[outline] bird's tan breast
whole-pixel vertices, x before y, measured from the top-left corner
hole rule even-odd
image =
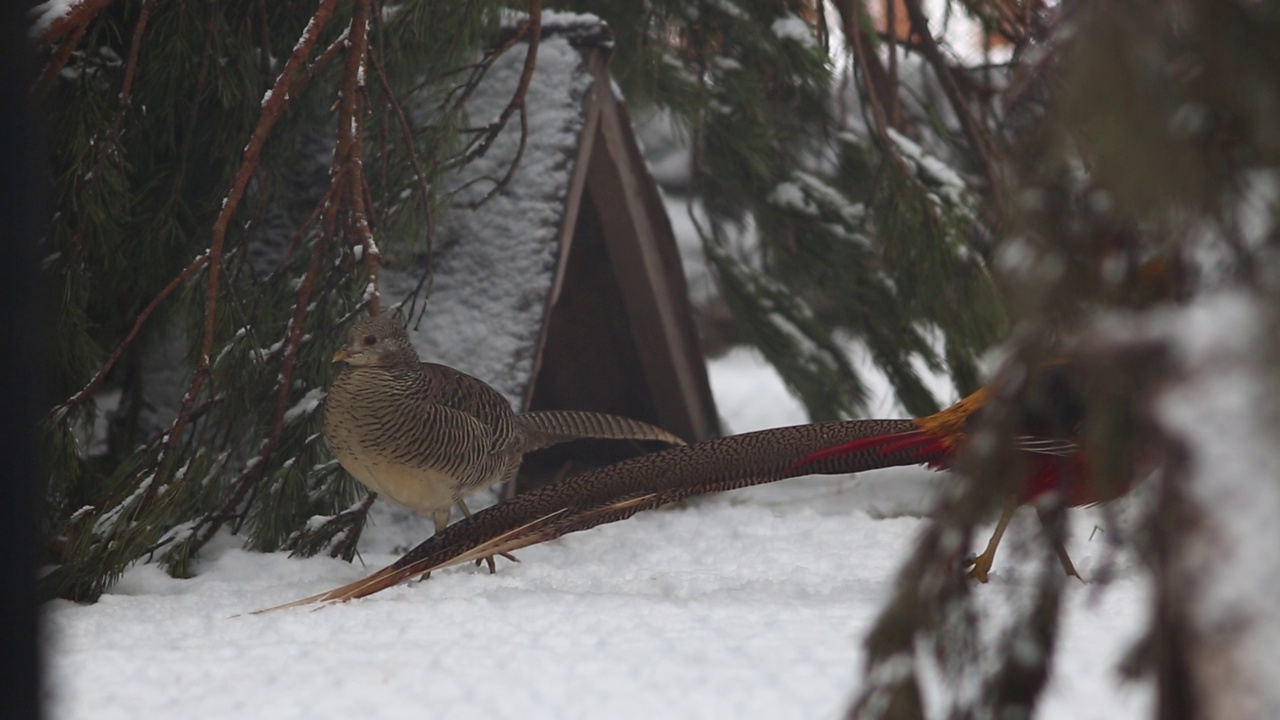
[[[497,440],[493,430],[461,410],[433,402],[432,384],[415,373],[366,367],[342,372],[330,387],[324,414],[324,434],[331,451],[346,470],[369,489],[422,513],[446,507],[465,492],[482,487],[500,478],[507,463],[506,441]]]

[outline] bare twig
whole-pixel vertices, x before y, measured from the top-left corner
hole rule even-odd
[[[506,126],[512,115],[523,109],[528,89],[536,67],[537,55],[541,33],[541,0],[530,0],[529,18],[522,27],[517,37],[527,37],[528,44],[522,73],[516,88],[510,100],[497,119],[485,126],[484,131],[470,142],[464,155],[459,164],[465,165],[483,156]]]
[[[430,199],[429,178],[424,170],[416,148],[412,126],[401,104],[391,88],[383,68],[376,55],[370,53],[370,63],[378,77],[380,85],[385,93],[388,105],[398,122],[410,163],[414,170],[419,195],[424,208],[426,223],[427,257],[431,256],[435,225],[434,210]]]

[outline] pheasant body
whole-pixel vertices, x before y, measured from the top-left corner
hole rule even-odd
[[[549,411],[515,414],[505,397],[483,381],[445,365],[421,362],[402,328],[393,320],[380,316],[358,322],[349,333],[348,343],[334,358],[349,363],[331,385],[324,411],[324,436],[336,458],[353,477],[373,491],[433,519],[437,533],[447,525],[452,505],[464,507],[465,494],[514,478],[525,452],[582,437],[657,441],[683,445],[680,439],[657,427],[627,418],[579,411]]]
[[[391,565],[362,580],[270,610],[324,601],[343,601],[366,596],[430,571],[516,550],[599,525],[626,519],[638,512],[699,495],[772,482],[809,473],[840,474],[893,465],[912,465],[921,461],[917,452],[900,451],[886,455],[871,448],[813,460],[801,471],[798,459],[858,438],[875,437],[910,431],[915,421],[905,420],[861,420],[823,423],[762,430],[649,453],[579,474],[519,495],[481,511],[426,540]]]
[[[974,559],[971,576],[985,583],[1004,529],[1018,506],[1032,503],[1048,493],[1058,492],[1067,507],[1088,506],[1113,500],[1127,493],[1132,486],[1127,482],[1097,483],[1090,479],[1088,455],[1077,441],[1083,417],[1083,402],[1071,381],[1072,365],[1057,361],[1040,369],[1037,401],[1025,410],[1016,443],[1027,464],[1026,472],[1003,511],[986,550]],[[830,447],[807,456],[800,461],[799,468],[817,472],[814,464],[851,454],[877,453],[885,457],[884,467],[900,463],[890,460],[904,452],[916,453],[919,463],[938,470],[950,469],[959,450],[964,446],[991,394],[989,388],[982,388],[940,412],[913,420],[914,427],[906,431],[858,439]],[[1055,539],[1055,550],[1064,569],[1069,575],[1079,577],[1064,547]]]

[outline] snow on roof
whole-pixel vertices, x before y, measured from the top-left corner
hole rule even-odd
[[[570,37],[548,33],[563,26],[573,30],[603,27],[596,17],[559,13],[544,17],[544,35],[537,52],[537,67],[526,96],[529,131],[521,163],[504,190],[478,208],[471,209],[503,177],[517,150],[521,132],[519,118],[514,116],[485,155],[446,180],[449,189],[463,188],[439,223],[433,251],[434,281],[421,324],[411,323],[410,334],[423,359],[448,364],[485,380],[518,405],[532,379],[534,358],[554,277],[567,192],[584,123],[583,100],[592,80],[582,53],[573,46]],[[511,98],[521,75],[525,54],[522,43],[498,59],[466,106],[473,125],[496,119]],[[381,274],[383,298],[390,304],[410,295],[422,273],[421,259],[407,249],[387,252]]]

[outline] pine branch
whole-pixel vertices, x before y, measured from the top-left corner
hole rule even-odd
[[[323,236],[314,245],[309,265],[296,294],[293,316],[288,327],[288,336],[283,351],[282,367],[278,376],[277,394],[270,435],[248,467],[231,485],[218,509],[197,521],[186,539],[166,554],[165,563],[183,562],[198,553],[213,537],[226,521],[236,517],[247,495],[261,480],[270,460],[279,446],[284,427],[284,416],[288,407],[293,375],[313,292],[327,245]],[[180,565],[174,569],[185,575],[185,568]]]
[[[289,101],[289,94],[300,70],[324,27],[332,16],[337,0],[321,0],[320,4],[266,99],[260,118],[245,149],[243,159],[213,227],[212,238],[208,253],[209,275],[206,286],[204,326],[200,352],[193,380],[183,397],[177,418],[170,431],[170,445],[175,448],[180,439],[191,409],[209,374],[214,338],[222,255],[228,226],[242,199],[268,137]]]
[[[115,349],[90,381],[78,392],[62,404],[52,409],[46,417],[51,420],[60,421],[72,410],[84,404],[99,390],[109,374],[136,339],[146,322],[163,301],[169,297],[174,291],[208,263],[210,257],[207,252],[200,255],[169,282],[162,291],[152,298],[135,320],[130,331]]]
[[[976,155],[987,182],[987,188],[997,209],[1005,208],[1004,189],[999,170],[999,161],[994,142],[989,133],[978,121],[969,104],[960,92],[953,74],[956,72],[943,56],[936,39],[928,28],[928,22],[920,4],[920,0],[904,0],[913,32],[921,39],[924,56],[933,68],[971,146]]]
[[[369,50],[368,33],[369,29],[371,0],[356,0],[348,35],[345,73],[343,78],[339,105],[338,128],[335,162],[345,166],[347,172],[341,175],[345,182],[345,192],[341,194],[350,209],[350,221],[352,229],[362,248],[368,280],[366,292],[371,312],[379,312],[380,298],[378,275],[381,254],[374,240],[365,203],[367,188],[364,175],[363,142],[366,100],[365,92]]]

